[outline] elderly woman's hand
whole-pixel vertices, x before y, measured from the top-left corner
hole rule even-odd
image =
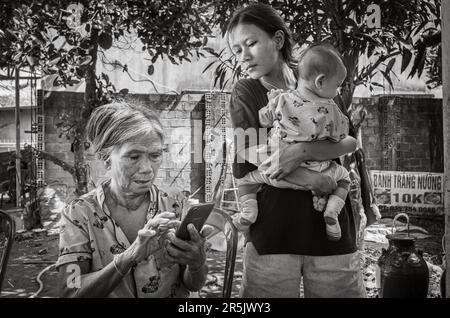
[[[162,212],[147,222],[143,229],[139,230],[137,238],[124,253],[125,255],[132,263],[136,264],[143,260],[147,259],[152,254],[162,247],[161,235],[168,230],[172,228],[176,228],[179,222],[180,221],[175,220],[176,214],[172,212]]]
[[[174,233],[167,233],[168,244],[166,244],[166,256],[168,260],[174,263],[183,264],[188,266],[190,270],[195,271],[199,270],[205,263],[206,259],[205,246],[205,240],[198,232],[193,224],[188,224],[187,228],[190,235],[190,241],[185,241],[177,237],[176,237]]]

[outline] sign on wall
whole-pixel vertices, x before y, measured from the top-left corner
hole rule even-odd
[[[443,173],[413,172],[391,171],[386,171],[370,170],[374,191],[374,195],[381,213],[395,213],[404,212],[417,215],[426,216],[444,215],[443,200]]]

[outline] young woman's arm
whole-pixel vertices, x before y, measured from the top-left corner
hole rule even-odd
[[[357,140],[354,138],[349,136],[337,143],[330,141],[325,141],[305,142],[293,144],[285,148],[282,152],[273,154],[274,156],[279,154],[279,165],[267,169],[266,173],[273,179],[279,180],[284,178],[300,166],[301,163],[305,161],[320,161],[331,160],[355,151],[357,147]]]

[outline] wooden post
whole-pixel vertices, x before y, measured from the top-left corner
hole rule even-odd
[[[446,263],[446,297],[450,299],[450,1],[444,0],[442,4],[441,12],[442,16],[442,65],[443,87],[443,115],[444,149],[444,167],[445,193],[444,197],[445,221],[445,243]]]
[[[16,134],[16,165],[15,163],[16,169],[16,206],[19,207],[21,206],[20,198],[21,196],[21,164],[20,141],[20,85],[20,71],[18,67],[15,67],[15,112]]]

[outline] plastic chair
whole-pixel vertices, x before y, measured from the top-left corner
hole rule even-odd
[[[219,233],[224,233],[226,240],[226,261],[225,266],[224,281],[222,293],[222,298],[230,298],[232,290],[233,284],[235,264],[237,251],[238,239],[238,232],[235,226],[233,225],[231,216],[223,210],[218,208],[214,208],[207,220],[205,224],[210,226],[214,229],[206,238],[207,240],[211,238]]]
[[[222,146],[223,159],[218,180],[222,180],[222,182],[217,182],[213,194],[215,205],[216,203],[214,210],[212,211],[205,224],[210,226],[214,229],[206,238],[207,240],[221,232],[225,235],[226,241],[226,258],[224,278],[224,284],[222,292],[222,298],[230,298],[232,290],[238,242],[238,232],[232,221],[231,217],[225,210],[220,208],[224,186],[225,178],[223,178],[226,174],[227,166],[226,153],[226,142],[224,142]]]
[[[9,257],[12,246],[14,241],[15,233],[15,225],[14,221],[11,216],[4,211],[0,210],[0,233],[4,233],[5,239],[4,246],[2,247],[3,251],[0,260],[0,293],[2,289],[3,278],[4,279],[7,267]]]

